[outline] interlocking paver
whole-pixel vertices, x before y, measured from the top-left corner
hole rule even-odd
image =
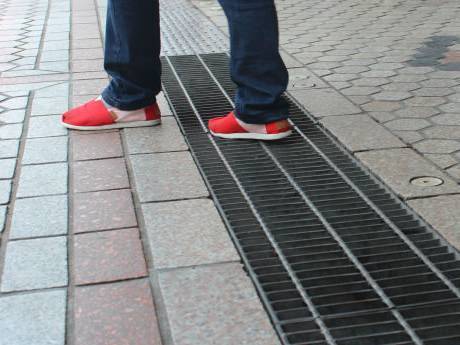
[[[113,159],[107,159],[91,161],[82,161],[76,162],[73,166],[73,190],[76,192],[85,192],[129,188],[129,183],[128,176],[124,159],[118,158]]]
[[[402,109],[395,112],[393,113],[396,115],[403,118],[427,118],[437,114],[440,112],[438,109],[430,107],[406,107]]]
[[[387,128],[400,131],[403,130],[419,130],[430,126],[430,123],[426,120],[422,119],[410,118],[404,118],[402,119],[396,119],[389,122],[385,124]]]
[[[123,152],[121,144],[120,134],[117,130],[116,132],[99,133],[91,134],[84,134],[72,133],[72,142],[73,160],[87,160],[119,157],[123,156]]]
[[[14,207],[10,233],[10,239],[30,238],[37,237],[63,235],[67,234],[68,226],[67,227],[68,207],[67,195],[61,195],[59,196],[52,196],[33,198],[20,199],[16,200]]]
[[[62,136],[67,134],[67,129],[60,124],[60,115],[55,115],[51,116],[41,116],[33,117],[30,119],[28,132],[27,135],[28,138],[53,137],[54,136]]]
[[[67,286],[67,241],[65,237],[53,237],[37,239],[8,242],[2,278],[1,291],[6,292]]]
[[[67,148],[68,138],[65,136],[61,137],[52,137],[46,138],[28,139],[26,142],[24,153],[22,160],[22,164],[33,164],[52,163],[63,162],[67,161]]]
[[[199,266],[195,268],[177,269],[159,272],[159,280],[174,343],[179,345],[212,344],[278,345],[279,343],[250,281],[239,263]],[[186,292],[184,286],[188,287]]]
[[[147,280],[134,280],[125,282],[82,287],[77,287],[75,293],[75,334],[79,334],[75,339],[75,345],[89,345],[125,344],[142,345],[162,345],[156,319],[155,310],[149,285]]]
[[[128,152],[130,154],[149,153],[175,151],[183,151],[188,149],[181,133],[175,119],[171,117],[162,118],[162,125],[156,127],[128,128],[124,130]]]
[[[2,335],[0,338],[0,345],[65,345],[66,290],[64,290],[49,291],[11,296],[4,296],[0,298],[0,332]]]
[[[0,179],[9,179],[13,178],[16,164],[16,159],[0,159]]]
[[[67,193],[67,179],[68,171],[67,164],[63,163],[58,163],[54,164],[22,166],[19,182],[19,185],[17,193],[17,197],[29,197],[59,194],[63,194]]]
[[[147,275],[147,270],[138,229],[126,229],[122,230],[108,231],[76,235],[74,239],[74,268],[75,282],[80,285],[85,284],[105,282],[129,279],[143,277]]]
[[[208,200],[187,200],[183,201],[148,204],[143,205],[143,214],[153,256],[154,267],[158,269],[198,265],[230,261],[238,261],[239,258],[212,201]]]
[[[208,192],[194,162],[189,152],[175,152],[173,153],[165,153],[138,155],[134,155],[130,157],[139,198],[141,202],[162,201],[204,197],[208,196]]]

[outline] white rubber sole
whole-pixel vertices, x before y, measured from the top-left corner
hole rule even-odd
[[[96,131],[100,130],[119,129],[124,128],[143,127],[161,125],[161,119],[157,120],[143,121],[121,122],[109,125],[97,126],[79,126],[71,125],[66,123],[61,120],[61,124],[65,127],[71,129],[85,131]]]
[[[250,133],[242,133],[226,134],[216,133],[212,131],[209,132],[214,136],[227,139],[231,139],[262,140],[270,141],[273,140],[279,140],[284,138],[292,134],[292,130],[290,130],[285,132],[277,134],[272,134]]]

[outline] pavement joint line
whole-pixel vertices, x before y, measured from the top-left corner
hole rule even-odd
[[[218,266],[237,263],[242,264],[241,258],[240,260],[229,260],[216,262],[199,264],[197,265],[189,265],[172,267],[162,268],[155,268],[154,270],[159,273],[166,272],[176,271],[179,270],[194,269],[200,267],[209,267]]]
[[[212,200],[212,197],[210,196],[202,196],[200,197],[196,197],[184,198],[176,199],[160,200],[156,200],[141,202],[139,203],[142,205],[156,204],[163,203],[171,203],[183,201],[198,200]]]

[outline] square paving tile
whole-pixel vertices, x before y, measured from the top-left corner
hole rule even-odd
[[[62,136],[67,135],[67,129],[60,124],[60,115],[55,115],[51,116],[39,116],[30,118],[28,133],[27,137],[30,138],[47,137]]]
[[[174,344],[179,345],[230,344],[261,345],[278,345],[279,341],[264,310],[253,286],[240,264],[234,263],[178,269],[159,272],[159,281]]]
[[[53,237],[49,238],[16,241],[8,242],[5,260],[1,289],[2,292],[29,290],[47,288],[67,286],[67,242],[65,237]]]
[[[7,207],[5,206],[0,206],[0,233],[4,232],[6,220]]]
[[[10,124],[17,123],[21,123],[24,121],[25,115],[25,109],[21,109],[19,110],[12,110],[1,113],[0,114],[0,123]]]
[[[62,97],[56,97],[51,98],[35,98],[32,104],[31,116],[48,115],[59,115],[67,111],[69,107],[68,102],[68,96]]]
[[[17,199],[14,208],[10,235],[10,239],[14,239],[35,237],[61,235],[67,234],[68,228],[67,224],[68,216],[68,206],[67,195],[52,196],[33,198]]]
[[[0,179],[9,179],[13,178],[16,164],[16,159],[0,159]]]
[[[73,175],[74,179],[73,184],[73,188],[75,192],[84,192],[129,188],[129,182],[125,162],[123,159],[103,159],[105,160],[86,161],[76,162],[73,167]]]
[[[136,227],[137,223],[133,202],[130,190],[125,189],[123,190],[103,191],[99,192],[83,193],[74,195],[73,220],[73,228],[75,233],[113,229]]]
[[[1,141],[0,142],[0,159],[7,158],[13,158],[17,157],[19,149],[19,141],[17,140],[3,140]]]
[[[6,125],[0,126],[0,140],[7,139],[19,139],[21,136],[23,128],[23,124],[8,124],[10,125]]]
[[[93,79],[91,80],[79,80],[74,82],[73,85],[73,95],[77,96],[88,95],[100,94],[107,85],[109,80],[105,79]]]
[[[8,203],[10,199],[11,187],[11,180],[0,180],[0,205],[2,204],[6,204]]]
[[[186,151],[188,148],[180,131],[175,119],[172,117],[166,117],[162,119],[162,125],[153,127],[132,128],[128,128],[124,130],[126,136],[127,148],[129,154],[166,152],[175,151]]]
[[[76,134],[72,133],[72,144],[73,160],[85,160],[107,158],[119,157],[123,156],[123,153],[119,131],[113,132],[93,134]]]
[[[19,197],[28,197],[49,195],[56,194],[63,194],[67,193],[67,181],[68,169],[67,164],[63,163],[55,163],[57,164],[35,165],[22,167],[17,195]]]
[[[156,269],[196,265],[230,261],[239,261],[240,259],[236,252],[225,227],[211,200],[200,199],[183,201],[147,204],[143,205],[143,213],[153,258],[154,265]]]
[[[28,139],[26,142],[24,153],[22,161],[22,164],[33,164],[52,163],[63,162],[67,161],[68,141],[68,136],[63,136],[61,137],[52,137],[46,138]]]
[[[161,345],[160,335],[158,329],[156,316],[150,288],[147,280],[142,279],[118,283],[81,287],[77,287],[75,293],[75,334],[79,334],[75,341],[75,345],[98,345],[119,344],[142,345]]]
[[[138,229],[126,229],[122,230],[107,231],[76,235],[74,239],[74,268],[75,282],[80,285],[129,279],[143,277],[147,275],[146,263],[144,258],[143,251]]]
[[[142,155],[131,156],[132,165],[136,184],[139,196],[141,202],[157,201],[176,200],[188,198],[194,198],[205,197],[209,195],[203,181],[189,152],[175,152],[173,153],[165,153]]]
[[[46,98],[63,97],[68,98],[69,88],[69,83],[62,83],[50,86],[35,91],[35,99]]]
[[[0,298],[0,345],[65,345],[65,339],[66,299],[66,290],[56,290],[44,292],[24,294],[12,296],[5,296]]]

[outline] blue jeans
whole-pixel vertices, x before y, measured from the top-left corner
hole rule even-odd
[[[235,112],[237,117],[248,123],[265,123],[288,118],[288,104],[280,97],[287,87],[288,79],[287,70],[279,54],[278,23],[274,0],[219,0],[228,19],[230,35],[231,57],[230,69],[231,77],[238,87],[235,102]],[[105,69],[111,77],[111,82],[102,95],[106,103],[123,110],[134,110],[155,103],[155,97],[161,90],[159,7],[158,0],[109,0],[107,19],[105,53]]]

